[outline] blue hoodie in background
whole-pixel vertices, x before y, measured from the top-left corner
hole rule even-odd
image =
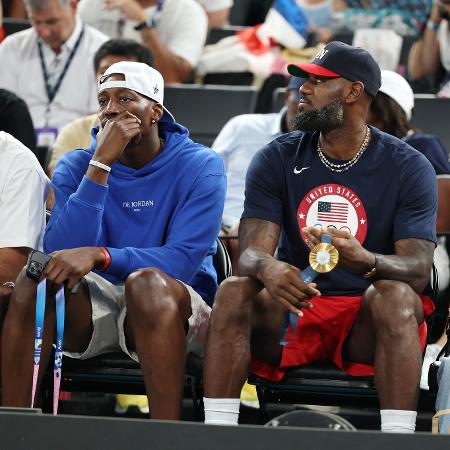
[[[226,175],[222,159],[210,149],[195,143],[189,138],[187,129],[180,125],[163,119],[159,124],[160,136],[165,140],[163,151],[147,165],[136,170],[116,162],[112,166],[107,186],[100,185],[85,177],[89,162],[95,150],[97,129],[92,132],[93,140],[90,148],[86,150],[75,150],[64,155],[57,165],[52,178],[52,184],[55,194],[55,204],[44,237],[44,247],[46,252],[86,246],[105,246],[111,255],[111,264],[105,273],[98,273],[114,284],[123,283],[129,274],[141,268],[153,267],[193,287],[207,303],[212,304],[217,285],[217,278],[212,262],[216,247],[215,240],[219,233],[226,189]]]

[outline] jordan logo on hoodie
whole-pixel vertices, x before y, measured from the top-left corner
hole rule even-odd
[[[137,201],[128,201],[122,202],[122,207],[125,208],[133,208],[135,212],[136,211],[140,211],[143,207],[150,207],[154,206],[154,201],[152,200],[139,200]]]

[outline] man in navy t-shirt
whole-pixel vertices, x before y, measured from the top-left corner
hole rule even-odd
[[[365,50],[334,41],[319,52],[312,63],[287,67],[291,75],[309,78],[302,87],[295,131],[278,138],[255,155],[247,173],[245,206],[239,229],[240,243],[239,277],[228,279],[218,291],[211,320],[205,359],[205,422],[210,423],[237,423],[239,408],[239,391],[248,373],[250,361],[253,372],[265,378],[281,380],[287,368],[320,360],[330,360],[351,375],[372,375],[376,366],[375,378],[381,405],[382,431],[414,432],[422,353],[426,338],[425,318],[434,310],[431,301],[423,294],[428,285],[435,245],[437,195],[434,170],[425,157],[405,143],[366,124],[367,111],[380,86],[380,68]],[[311,249],[328,238],[339,253],[338,267],[330,272],[319,274],[313,282],[299,278],[311,272],[308,259]],[[333,261],[329,251],[316,254],[324,266]],[[291,315],[291,326],[284,325],[287,310]],[[280,346],[280,332],[284,343]]]

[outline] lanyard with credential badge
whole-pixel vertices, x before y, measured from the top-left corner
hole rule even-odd
[[[152,17],[151,22],[152,20],[152,26],[155,27],[158,23],[161,18],[162,11],[164,3],[164,0],[158,0],[157,3],[156,10]]]
[[[54,381],[53,404],[53,414],[57,415],[61,378],[62,360],[64,337],[65,302],[64,293],[64,288],[62,287],[56,292],[56,328],[57,332],[56,337],[56,344],[54,362]],[[40,360],[44,328],[44,322],[46,299],[46,278],[39,283],[37,290],[36,307],[35,336],[34,345],[34,363],[32,387],[32,395],[31,406],[33,409],[39,370]]]
[[[55,84],[52,88],[49,83],[49,77],[46,65],[45,64],[41,41],[38,41],[37,45],[38,45],[39,56],[47,94],[48,100],[48,104],[47,109],[49,109],[52,102],[56,95],[65,76],[70,65],[79,46],[85,31],[84,24],[76,42],[69,55],[64,67]]]

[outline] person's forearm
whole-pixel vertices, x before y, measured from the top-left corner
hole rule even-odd
[[[95,183],[105,186],[108,184],[109,174],[109,172],[102,169],[101,168],[90,165],[86,173],[86,177]]]
[[[437,38],[437,30],[435,31],[426,26],[422,38],[417,41],[411,48],[408,63],[408,71],[411,79],[416,80],[435,73],[438,69],[440,60],[439,45]]]
[[[25,266],[30,248],[21,247],[19,248],[0,248],[0,285],[6,282],[14,282],[16,279],[21,269]]]
[[[239,258],[238,267],[238,276],[246,276],[254,279],[259,281],[264,284],[264,274],[267,267],[269,263],[273,260],[273,256],[266,252],[250,248],[248,248],[243,252]]]
[[[413,256],[381,255],[377,254],[376,271],[375,279],[386,279],[402,281],[410,285],[413,290],[420,295],[428,284],[431,272],[431,265],[426,259]]]
[[[184,82],[193,69],[187,61],[171,52],[167,46],[162,42],[158,34],[158,31],[153,28],[151,29],[144,29],[142,32],[142,36],[144,43],[152,53],[155,61],[155,67],[162,75],[166,84],[175,83],[180,83]]]
[[[211,28],[220,28],[224,26],[228,20],[230,12],[230,8],[226,8],[221,10],[211,12],[207,12],[208,20],[208,27]]]
[[[19,0],[13,0],[10,2],[9,11],[9,18],[26,19],[27,15],[25,7],[23,1]]]
[[[69,195],[61,190],[62,181],[53,184],[55,191],[56,202],[48,225],[44,237],[44,248],[49,252],[62,249],[90,246],[96,246],[102,232],[102,222],[104,205],[109,187],[91,181],[85,176],[76,191]],[[54,180],[59,177],[62,174],[54,174]]]
[[[348,6],[347,2],[344,0],[332,0],[332,7],[334,12],[344,10],[349,7]]]

